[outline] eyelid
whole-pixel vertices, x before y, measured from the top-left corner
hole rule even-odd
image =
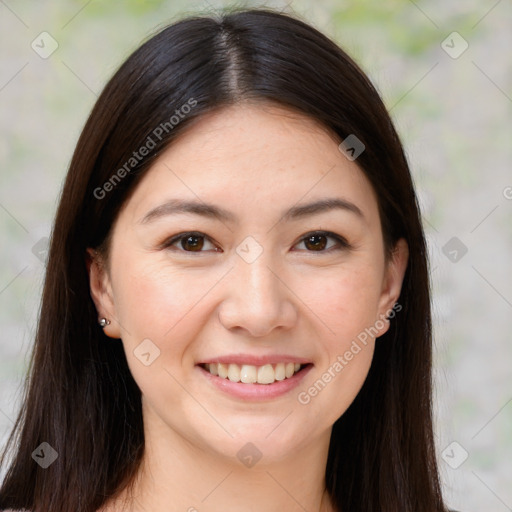
[[[304,252],[323,254],[342,249],[351,249],[352,247],[344,237],[333,232],[322,230],[315,230],[306,233],[300,237],[298,241],[293,244],[293,248],[300,243],[302,243],[308,238],[312,236],[319,235],[333,239],[337,242],[338,246],[332,247],[326,250],[318,251],[306,251]],[[213,244],[213,245],[218,246],[211,237],[202,232],[196,231],[189,231],[185,232],[179,233],[167,239],[159,245],[160,250],[172,247],[177,242],[187,237],[192,236],[201,237]],[[182,249],[178,249],[178,252],[189,254],[198,254],[212,251],[186,251]],[[223,252],[222,249],[214,251],[217,252]]]

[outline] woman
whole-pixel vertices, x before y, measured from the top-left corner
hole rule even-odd
[[[233,510],[384,511],[444,511],[436,462],[431,415],[432,342],[427,258],[418,205],[403,149],[380,97],[364,74],[338,46],[306,23],[267,10],[247,10],[211,17],[187,18],[162,30],[131,55],[104,88],[78,141],[63,190],[52,237],[40,317],[26,398],[11,439],[12,459],[0,492],[0,507],[44,512],[147,510],[229,511]]]

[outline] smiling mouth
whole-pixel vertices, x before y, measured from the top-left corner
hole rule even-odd
[[[257,366],[246,364],[239,365],[239,364],[208,363],[200,364],[199,366],[213,375],[234,382],[239,382],[247,384],[272,384],[277,381],[282,381],[290,378],[311,364],[302,364],[290,362],[288,363],[266,364],[261,366]]]

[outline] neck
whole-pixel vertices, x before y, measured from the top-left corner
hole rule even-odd
[[[140,512],[144,511],[161,512],[168,511],[171,503],[173,510],[188,512],[205,512],[209,511],[238,512],[242,510],[264,510],[268,512],[280,512],[284,510],[292,512],[333,512],[334,508],[325,489],[325,473],[330,435],[330,431],[326,431],[320,438],[313,440],[278,461],[264,455],[254,466],[248,468],[236,458],[229,458],[216,451],[200,448],[166,426],[160,425],[145,425],[145,453],[139,472],[130,491],[126,490],[114,501],[108,503],[100,512]]]

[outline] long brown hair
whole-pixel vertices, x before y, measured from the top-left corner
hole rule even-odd
[[[109,342],[98,325],[96,309],[91,299],[85,260],[86,248],[104,245],[116,215],[152,162],[193,120],[214,109],[248,99],[273,102],[308,115],[330,129],[341,141],[353,133],[367,147],[356,161],[376,191],[387,252],[391,251],[399,238],[405,238],[409,247],[409,260],[399,301],[402,308],[377,344],[372,365],[364,385],[350,407],[334,424],[326,469],[326,485],[335,506],[344,512],[444,511],[434,447],[431,402],[432,335],[427,254],[419,210],[408,165],[398,136],[376,89],[350,57],[331,40],[307,24],[292,17],[267,10],[237,10],[218,15],[190,17],[166,27],[138,48],[112,77],[95,104],[77,144],[64,185],[51,239],[40,315],[23,406],[0,463],[8,466],[0,494],[0,508],[23,508],[36,512],[94,512],[110,497],[126,487],[136,473],[145,450],[140,391],[130,373],[121,344]],[[45,441],[59,454],[54,463],[44,470],[33,460],[32,452]],[[133,156],[143,145],[150,148],[144,158]],[[172,115],[181,117],[173,124]]]

